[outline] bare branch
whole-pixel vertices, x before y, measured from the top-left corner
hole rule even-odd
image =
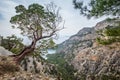
[[[37,39],[34,31],[33,33],[34,39],[36,40]]]

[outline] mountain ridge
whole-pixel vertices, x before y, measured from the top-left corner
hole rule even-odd
[[[74,52],[71,53],[71,50],[70,53],[69,50],[70,50],[75,47],[79,48],[77,52],[80,50],[84,49],[85,48],[90,47],[94,44],[93,43],[96,39],[96,38],[100,36],[97,32],[99,30],[105,29],[108,25],[110,26],[114,26],[119,24],[115,24],[120,21],[120,19],[108,19],[110,18],[107,19],[102,21],[98,23],[93,27],[86,27],[82,29],[76,34],[72,36],[71,37],[60,44],[59,44],[57,49],[56,52],[56,53],[60,54],[59,53],[69,54],[69,53],[71,54],[74,53]],[[76,51],[75,53],[76,54]]]
[[[59,58],[65,60],[69,65],[73,65],[75,71],[77,72],[74,72],[74,76],[76,79],[74,80],[109,80],[107,79],[114,80],[119,80],[120,78],[120,51],[120,43],[118,42],[114,42],[113,44],[107,45],[102,45],[97,42],[97,38],[101,37],[103,35],[98,34],[98,31],[105,30],[107,28],[116,28],[114,27],[119,26],[120,28],[119,22],[120,24],[120,19],[107,19],[98,23],[93,27],[89,28],[91,27],[81,29],[78,33],[70,37],[69,39],[58,45],[58,48],[55,55],[54,53],[54,57],[52,57],[53,59],[55,56],[56,60],[52,60],[55,61]],[[52,56],[52,54],[50,55]]]

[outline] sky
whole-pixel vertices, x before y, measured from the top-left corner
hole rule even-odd
[[[23,37],[20,35],[20,31],[17,29],[12,29],[12,27],[10,26],[12,26],[10,22],[9,22],[11,17],[15,15],[15,6],[17,6],[21,4],[25,6],[25,7],[29,7],[27,6],[33,3],[38,3],[42,5],[49,4],[50,2],[54,2],[57,6],[61,8],[60,13],[63,18],[63,20],[65,20],[64,28],[65,26],[65,28],[58,33],[59,37],[55,42],[58,44],[64,41],[70,37],[71,36],[75,34],[81,29],[85,27],[92,27],[96,25],[96,23],[97,23],[105,19],[107,17],[103,17],[96,19],[93,18],[89,20],[84,16],[80,15],[79,10],[75,10],[73,5],[72,0],[1,0],[0,3],[0,35],[5,36],[9,36],[13,34],[14,34],[19,37]],[[24,42],[27,43],[28,43],[30,42],[26,39],[28,38],[24,38]],[[87,1],[89,0],[84,0]]]

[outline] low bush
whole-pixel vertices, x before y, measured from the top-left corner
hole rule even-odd
[[[120,27],[112,27],[112,28],[111,27],[108,27],[105,30],[99,31],[97,33],[101,34],[102,38],[96,38],[96,41],[100,44],[102,44],[102,45],[108,45],[115,42],[120,42]],[[107,37],[105,38],[105,37]],[[107,38],[107,39],[106,39]]]

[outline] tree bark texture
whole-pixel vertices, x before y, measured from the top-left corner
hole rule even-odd
[[[31,45],[28,46],[23,49],[19,54],[15,55],[13,55],[14,59],[15,62],[16,60],[16,63],[20,63],[23,58],[28,54],[34,51],[36,43],[36,41],[32,41]]]

